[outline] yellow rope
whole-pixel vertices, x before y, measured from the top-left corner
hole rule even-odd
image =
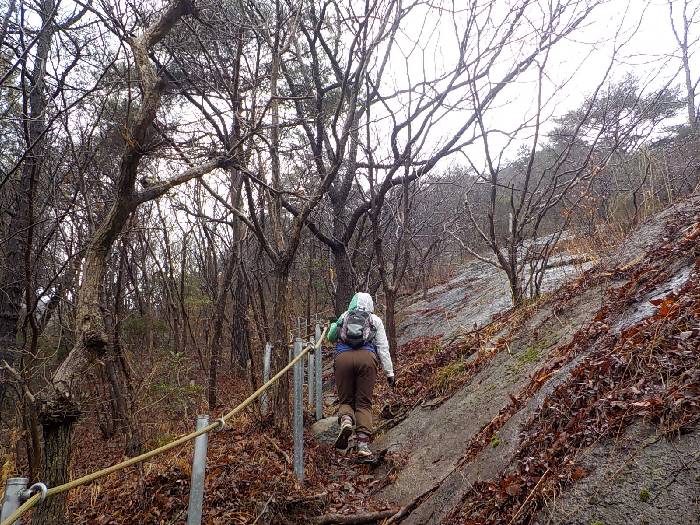
[[[105,468],[64,484],[49,488],[46,497],[50,497],[62,493],[82,485],[85,485],[108,475],[141,462],[193,440],[198,436],[220,427],[218,420],[197,431],[185,435],[167,444],[109,467]],[[311,350],[318,349],[326,334],[328,327],[326,327],[315,345],[306,347],[299,355],[295,357],[266,383],[253,393],[240,404],[221,417],[225,422],[243,410],[276,382]],[[16,511],[3,521],[0,525],[10,525],[35,506],[40,499],[40,494],[35,494],[19,507]]]

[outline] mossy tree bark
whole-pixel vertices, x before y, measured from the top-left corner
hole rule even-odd
[[[44,437],[44,465],[41,479],[48,487],[52,487],[63,484],[69,481],[69,468],[71,448],[71,439],[74,424],[80,414],[67,406],[68,412],[59,410],[52,414],[43,414],[41,420]],[[63,493],[47,499],[39,505],[38,510],[33,513],[32,525],[67,525],[71,522],[67,519],[66,506],[66,500],[67,494]]]

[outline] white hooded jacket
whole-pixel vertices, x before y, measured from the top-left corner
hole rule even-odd
[[[388,378],[394,376],[393,364],[389,350],[389,345],[383,322],[374,312],[374,303],[370,293],[358,292],[356,309],[372,313],[372,320],[375,330],[375,334],[372,342],[376,347],[378,356],[385,373]]]

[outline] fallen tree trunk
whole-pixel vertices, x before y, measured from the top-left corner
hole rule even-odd
[[[314,521],[315,525],[329,525],[333,524],[338,525],[353,525],[370,523],[375,522],[389,518],[396,514],[396,510],[387,510],[381,511],[349,515],[335,514],[327,514],[320,517]]]

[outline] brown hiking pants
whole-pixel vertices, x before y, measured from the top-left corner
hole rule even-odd
[[[363,432],[370,435],[372,427],[372,405],[373,389],[376,381],[378,363],[375,353],[364,349],[344,351],[335,357],[335,380],[340,404],[338,414],[339,418],[345,415],[351,416],[355,423],[357,432]]]

